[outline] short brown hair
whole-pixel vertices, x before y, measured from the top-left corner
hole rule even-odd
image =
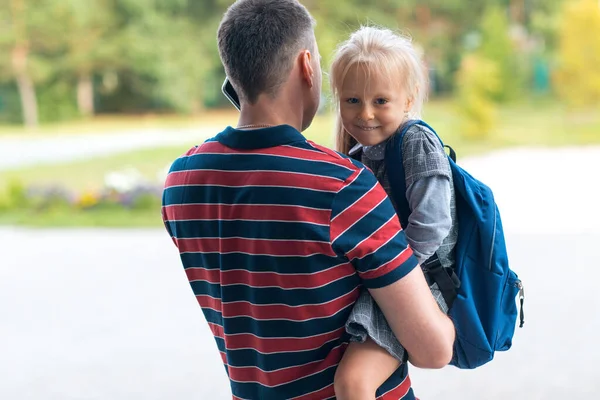
[[[305,7],[296,0],[238,0],[228,8],[219,26],[217,38],[220,57],[227,75],[240,97],[253,104],[261,93],[274,95],[291,71],[295,55],[305,47],[313,51],[315,21]]]

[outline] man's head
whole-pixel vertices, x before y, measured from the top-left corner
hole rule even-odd
[[[265,95],[276,98],[284,86],[288,84],[290,79],[299,79],[291,84],[311,81],[308,85],[297,84],[298,91],[297,95],[303,100],[304,112],[303,124],[310,123],[319,105],[321,86],[321,71],[318,50],[314,34],[315,21],[304,6],[296,0],[237,0],[226,12],[219,27],[217,35],[220,56],[226,72],[242,103],[255,104],[261,95]],[[297,70],[298,74],[291,73]]]

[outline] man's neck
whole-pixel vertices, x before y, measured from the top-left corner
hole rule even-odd
[[[299,131],[302,129],[302,120],[301,107],[297,104],[292,103],[282,95],[275,98],[265,95],[261,95],[255,104],[244,103],[242,106],[238,122],[238,126],[274,126],[287,124],[293,127]]]

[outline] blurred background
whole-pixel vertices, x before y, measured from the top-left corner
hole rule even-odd
[[[237,113],[220,91],[224,76],[216,45],[216,28],[230,0],[0,0],[0,318],[0,399],[224,399],[230,396],[218,354],[160,219],[160,195],[167,169],[176,157],[237,121]],[[600,353],[595,343],[600,323],[593,267],[600,233],[598,174],[600,170],[600,0],[303,0],[317,21],[317,36],[326,72],[335,46],[361,24],[383,25],[410,35],[427,63],[431,88],[423,117],[458,154],[460,164],[493,188],[502,213],[513,266],[525,282],[528,329],[517,330],[514,349],[478,371],[415,371],[414,379],[422,399],[600,399],[598,368]],[[328,82],[325,76],[321,111],[305,135],[320,144],[333,146],[333,121]]]
[[[0,0],[0,149],[0,222],[46,225],[157,225],[155,184],[160,184],[169,162],[186,148],[218,132],[224,125],[236,122],[236,112],[219,90],[225,75],[218,57],[215,34],[221,16],[232,0],[100,0],[89,2],[74,0]],[[409,34],[424,55],[430,74],[430,100],[423,115],[462,156],[508,146],[589,144],[600,141],[600,2],[593,0],[397,0],[363,1],[305,0],[306,5],[318,20],[317,36],[323,57],[323,67],[326,71],[335,46],[360,24],[378,24]],[[332,120],[328,84],[325,79],[322,112],[306,135],[324,145],[331,145]]]

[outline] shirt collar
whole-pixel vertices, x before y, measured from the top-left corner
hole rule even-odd
[[[383,160],[385,157],[385,151],[386,145],[389,139],[387,139],[382,142],[376,145],[370,146],[362,146],[359,142],[349,151],[349,155],[355,155],[358,151],[362,150],[364,155],[369,159],[375,161]]]
[[[304,141],[307,139],[297,130],[289,125],[281,125],[277,126],[250,130],[240,130],[229,126],[223,131],[216,136],[216,140],[227,147],[239,149],[257,149],[274,147],[300,141]]]

